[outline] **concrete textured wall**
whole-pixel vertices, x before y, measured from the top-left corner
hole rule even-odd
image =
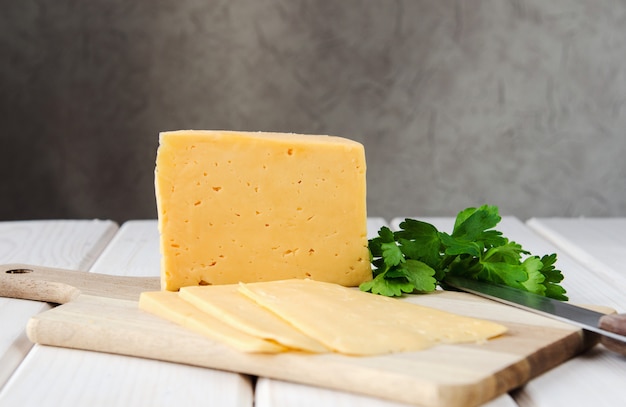
[[[626,216],[626,2],[614,0],[528,0],[492,1],[431,0],[211,0],[152,1],[100,0],[86,1],[0,0],[0,172],[0,220],[47,218],[110,218],[121,222],[133,218],[155,218],[153,171],[159,130],[191,128],[279,131],[332,134],[364,142],[368,163],[368,207],[370,216],[451,216],[463,208],[484,203],[498,205],[503,213],[525,219],[532,216]]]

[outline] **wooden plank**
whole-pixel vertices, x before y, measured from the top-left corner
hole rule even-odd
[[[66,268],[85,271],[89,270],[118,229],[116,222],[105,220],[34,220],[32,221],[20,221],[0,222],[0,262],[5,263],[27,263],[50,267]]]
[[[25,400],[25,405],[92,405],[96,406],[127,405],[169,406],[173,404],[188,405],[216,405],[228,407],[251,407],[253,400],[253,385],[249,376],[183,365],[139,358],[37,345],[28,359],[22,364],[6,387],[6,391],[0,394],[0,406],[6,401],[10,406],[12,401]],[[158,245],[159,237],[156,220],[125,222],[89,271],[93,273],[145,277],[157,277],[160,272]],[[35,386],[38,390],[36,395],[32,390]]]
[[[336,390],[314,387],[296,383],[264,378],[259,378],[255,390],[255,407],[289,407],[293,406],[308,407],[328,406],[333,407],[348,407],[352,406],[367,407],[410,407],[410,404],[401,403],[344,392]],[[482,405],[485,407],[516,407],[517,403],[507,394]]]
[[[20,221],[0,222],[0,263],[22,263],[82,270],[89,269],[118,228],[114,222],[99,220],[45,220],[41,221]],[[33,346],[24,333],[24,329],[30,317],[51,307],[46,303],[5,298],[0,298],[0,323],[3,327],[0,331],[0,389],[4,386],[8,379]]]
[[[214,370],[116,355],[70,349],[36,346],[19,369],[18,382],[12,381],[10,390],[3,393],[0,399],[0,406],[88,406],[92,407],[131,406],[171,407],[178,406],[252,406],[252,392],[241,390],[251,388],[250,378]]]
[[[369,239],[377,235],[377,234],[381,227],[385,226],[389,226],[385,219],[378,217],[371,217],[373,218],[368,218],[367,230],[368,238]]]
[[[97,273],[141,277],[148,277],[159,276],[160,270],[159,237],[157,220],[132,220],[124,223],[100,257],[94,264],[91,271]]]
[[[526,223],[530,228],[594,273],[610,283],[626,285],[626,267],[624,267],[624,254],[626,250],[626,218],[531,218]]]
[[[626,218],[532,218],[527,221],[528,227],[550,242],[545,244],[559,253],[559,259],[570,296],[589,303],[604,299],[620,312],[626,311],[626,270],[623,265],[623,257],[626,252],[626,236],[622,232],[626,226]],[[518,396],[519,405],[563,405],[601,405],[611,406],[623,404],[626,399],[626,388],[622,385],[626,372],[626,364],[624,358],[605,351],[600,345],[579,357],[553,370],[528,384]]]

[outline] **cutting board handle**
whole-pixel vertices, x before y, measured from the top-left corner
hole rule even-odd
[[[154,291],[160,289],[160,282],[158,277],[135,277],[117,276],[79,271],[23,264],[8,264],[0,266],[0,296],[14,298],[62,304],[72,301],[82,294],[121,299],[138,300],[140,293],[144,291]]]

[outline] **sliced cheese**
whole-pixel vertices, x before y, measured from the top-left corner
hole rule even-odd
[[[492,322],[461,316],[442,311],[405,302],[397,299],[370,294],[333,284],[308,280],[286,280],[269,283],[242,284],[239,290],[260,305],[269,309],[311,337],[316,339],[334,351],[351,355],[374,355],[394,352],[415,351],[427,348],[436,344],[445,343],[480,342],[506,332],[506,327]]]
[[[162,288],[174,291],[185,286],[307,278],[350,286],[355,286],[372,278],[367,245],[366,216],[366,166],[363,144],[340,137],[275,133],[189,130],[161,133],[156,162],[155,183],[162,262]]]
[[[209,338],[226,344],[244,352],[265,353],[277,353],[287,350],[282,346],[242,332],[201,311],[180,298],[177,293],[165,291],[157,292],[143,292],[140,297],[139,308],[174,323],[195,331]]]
[[[263,339],[278,343],[288,348],[318,353],[330,351],[318,341],[304,334],[289,323],[267,309],[260,306],[239,292],[238,285],[217,285],[213,286],[197,286],[180,288],[179,297],[201,310],[238,330]]]

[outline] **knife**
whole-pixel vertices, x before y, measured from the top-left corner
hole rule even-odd
[[[444,282],[450,287],[513,306],[580,327],[587,331],[593,332],[601,335],[600,341],[608,349],[626,356],[626,314],[605,314],[573,305],[569,303],[553,299],[504,285],[483,282],[478,280],[452,276],[447,276]]]

